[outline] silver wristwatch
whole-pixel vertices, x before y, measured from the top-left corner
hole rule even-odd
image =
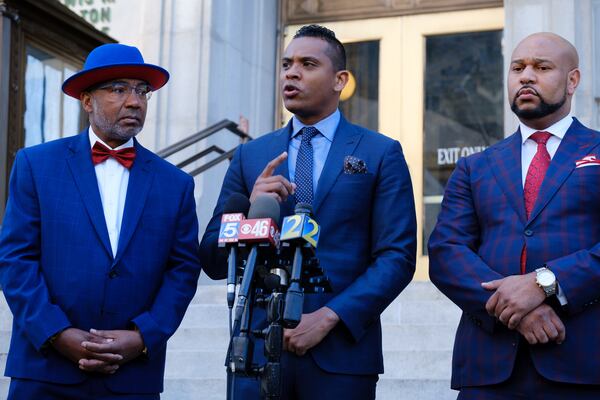
[[[557,281],[554,273],[550,269],[544,266],[535,270],[536,274],[536,282],[539,287],[543,289],[547,297],[549,297],[557,294]]]

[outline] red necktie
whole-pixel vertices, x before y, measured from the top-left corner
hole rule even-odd
[[[529,219],[539,193],[539,190],[551,161],[551,158],[546,147],[546,143],[552,135],[547,132],[537,131],[529,137],[537,143],[537,150],[532,160],[527,173],[524,188],[524,193],[525,207],[527,219]],[[521,273],[524,274],[526,267],[526,246],[524,246],[521,256]]]
[[[110,157],[114,158],[118,162],[123,166],[129,170],[133,164],[136,154],[134,147],[130,147],[118,150],[114,150],[110,149],[104,145],[97,141],[92,148],[92,160],[94,165],[101,163],[108,159]]]

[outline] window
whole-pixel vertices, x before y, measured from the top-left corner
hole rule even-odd
[[[458,160],[462,157],[481,151],[503,138],[503,60],[501,46],[502,31],[489,31],[444,35],[426,37],[425,100],[424,127],[424,173],[423,177],[424,211],[424,227],[423,238],[425,245],[435,225],[440,208],[445,186]],[[427,252],[426,244],[423,249],[423,255]]]
[[[61,88],[63,81],[76,72],[76,67],[35,47],[28,46],[26,50],[27,63],[25,73],[25,111],[24,115],[25,147],[45,142],[62,137],[74,135],[79,132],[80,122],[80,105],[79,101],[63,94]]]
[[[345,117],[351,122],[375,131],[378,131],[379,81],[379,41],[364,41],[362,42],[348,43],[344,45],[347,57],[347,68],[350,72],[350,78],[348,83],[341,95],[341,99],[340,108]]]

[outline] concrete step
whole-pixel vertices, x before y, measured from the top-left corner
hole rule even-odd
[[[6,302],[6,300],[3,294],[0,294],[0,331],[10,331],[12,327],[12,314]]]
[[[397,379],[381,378],[377,385],[377,400],[456,400],[457,392],[451,390],[449,380],[431,379]],[[165,391],[161,397],[164,400],[221,400],[225,398],[226,388],[225,379],[165,379]]]
[[[445,302],[450,302],[431,282],[421,281],[416,281],[409,284],[398,297],[397,301],[424,301],[422,300],[432,301],[439,300]],[[195,295],[192,301],[193,304],[203,303],[204,304],[226,304],[226,287],[225,280],[217,281],[215,285],[199,285]]]
[[[228,310],[226,306],[213,304],[190,304],[179,328],[228,328]]]
[[[226,350],[229,342],[229,331],[228,327],[198,328],[189,328],[182,325],[171,338],[168,343],[168,351],[201,350]]]
[[[8,391],[10,382],[10,379],[5,377],[1,377],[0,380],[0,398],[2,399],[6,399],[8,395]]]
[[[413,281],[406,287],[398,297],[401,301],[430,300],[428,301],[437,300],[449,301],[444,294],[439,291],[431,282],[427,281]]]
[[[385,377],[381,377],[377,385],[377,400],[455,400],[457,396],[458,392],[454,391],[450,389],[450,383],[449,379],[390,379]]]
[[[406,325],[430,325],[435,326],[440,325],[457,326],[461,313],[460,309],[444,296],[430,282],[413,282],[401,294],[383,313],[381,318],[383,326]],[[227,326],[228,311],[225,300],[226,296],[225,288],[214,286],[200,286],[190,306],[182,323],[182,327],[220,327]]]
[[[461,310],[455,305],[447,299],[428,300],[410,299],[400,296],[385,309],[381,316],[382,325],[386,326],[403,325],[410,325],[421,326],[425,325],[434,326],[444,325],[453,326],[457,326],[461,315]]]
[[[224,364],[226,351],[227,350],[209,351],[175,351],[168,350],[167,355],[165,373],[165,378],[185,378],[192,379],[196,378],[224,379],[226,370]]]
[[[451,350],[419,351],[385,351],[384,359],[385,377],[401,379],[449,379],[451,371]],[[225,377],[225,369],[224,365],[225,351],[169,351],[167,356],[165,376],[169,378],[203,378],[217,379]]]
[[[206,379],[188,378],[186,379],[165,379],[165,390],[161,396],[161,400],[222,400],[226,398],[226,378],[216,379]]]
[[[457,326],[461,313],[460,309],[450,302],[438,300],[428,301],[424,300],[406,301],[401,301],[395,300],[382,314],[381,319],[384,326],[412,325],[419,326],[427,325],[432,326],[446,325],[449,326]],[[188,309],[180,327],[193,328],[215,328],[228,326],[228,310],[226,306],[215,304],[191,304]]]
[[[423,325],[401,325],[399,326],[386,326],[382,331],[384,351],[413,350],[417,351],[426,350],[452,350],[456,327],[452,325],[439,325],[435,326]],[[169,351],[201,350],[225,350],[229,342],[229,332],[227,327],[216,327],[190,328],[183,324],[170,340],[168,344]],[[10,336],[10,332],[0,332],[0,351],[7,349]],[[6,348],[2,343],[6,340]]]
[[[448,350],[444,351],[386,351],[384,353],[384,376],[387,378],[407,380],[417,380],[436,379],[440,380],[449,379],[451,375],[451,362],[452,352]]]
[[[191,304],[218,304],[226,307],[226,283],[224,279],[223,281],[216,285],[199,285],[196,292],[195,296],[192,300]]]
[[[402,350],[406,351],[411,350],[415,351],[428,350],[451,350],[453,346],[456,329],[456,325],[399,325],[395,326],[391,325],[383,327],[382,332],[383,346],[384,352]]]
[[[0,330],[0,353],[5,353],[7,352],[9,348],[11,335],[11,331],[7,330]]]

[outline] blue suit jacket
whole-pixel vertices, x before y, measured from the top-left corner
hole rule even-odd
[[[342,117],[318,183],[313,205],[315,220],[322,226],[317,255],[333,287],[333,294],[309,294],[304,297],[304,313],[312,312],[326,305],[339,315],[341,321],[322,342],[310,351],[317,364],[327,371],[354,374],[374,374],[383,372],[380,314],[410,281],[414,273],[416,248],[414,203],[409,173],[399,143],[385,136],[351,124]],[[218,202],[201,244],[201,254],[205,263],[205,270],[213,279],[226,277],[225,259],[217,255],[217,238],[224,204],[232,193],[236,192],[249,196],[256,180],[269,161],[288,149],[291,127],[289,123],[288,126],[239,147],[226,174]],[[343,160],[349,154],[366,161],[368,173],[351,175],[343,172]],[[282,206],[282,216],[294,214],[294,199],[291,195]],[[275,172],[289,179],[288,164],[284,161]]]
[[[527,244],[527,273],[546,263],[555,274],[569,302],[562,319],[566,327],[566,341],[560,345],[552,344],[531,346],[533,361],[539,373],[551,380],[575,383],[600,384],[600,347],[596,346],[600,322],[600,307],[596,306],[600,293],[600,165],[575,169],[575,162],[586,156],[600,154],[600,133],[588,129],[574,119],[551,162],[530,218],[526,218],[522,185],[521,160],[521,138],[520,131],[482,152],[460,160],[447,185],[437,225],[429,241],[431,280],[464,311],[456,335],[453,360],[452,387],[491,384],[503,381],[511,375],[520,334],[506,328],[487,314],[484,307],[491,294],[480,287],[482,282],[520,273],[520,256],[523,245]]]
[[[3,291],[14,317],[11,343],[5,372],[7,376],[68,384],[80,382],[87,377],[77,366],[43,344],[54,334],[70,326],[82,329],[130,329],[133,322],[138,326],[149,351],[149,359],[140,358],[122,366],[116,374],[104,377],[107,387],[116,392],[154,393],[162,391],[166,343],[179,325],[196,289],[200,267],[198,255],[198,232],[192,178],[144,148],[136,140],[137,157],[131,169],[117,254],[112,257],[87,131],[77,136],[58,140],[18,151],[10,181],[10,193],[0,239],[0,273]]]

